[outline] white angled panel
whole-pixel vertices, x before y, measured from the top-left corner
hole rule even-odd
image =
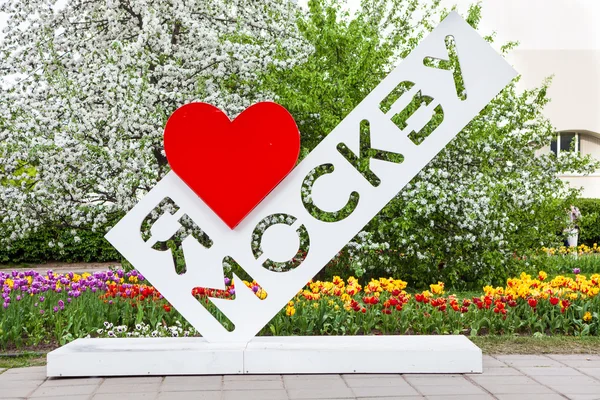
[[[491,100],[516,76],[515,72],[456,12],[451,14],[341,122],[234,230],[229,229],[173,172],[169,173],[107,234],[107,238],[209,342],[247,342],[427,164]],[[186,256],[187,272],[179,276],[175,271],[171,252],[151,249],[152,243],[143,241],[140,231],[143,219],[166,197],[170,198],[181,208],[177,215],[186,214],[209,236],[214,244],[208,249],[194,247],[194,260]],[[272,214],[289,214],[306,228],[311,243],[307,258],[296,268],[287,272],[273,272],[262,267],[262,259],[256,260],[251,249],[252,233],[261,220]],[[221,271],[222,259],[229,255],[266,290],[268,296],[262,301],[243,285],[236,285],[236,300],[213,300],[236,327],[230,333],[190,294],[193,287],[212,287]],[[404,162],[398,163],[371,159],[371,171],[379,178],[380,184],[374,187],[337,149],[341,143],[359,156],[359,126],[364,119],[370,121],[370,146],[379,150],[403,154]],[[304,180],[314,168],[325,164],[333,165],[334,172],[320,176],[313,187],[312,197],[315,205],[325,211],[334,211],[346,202],[353,191],[360,195],[356,209],[340,222],[323,222],[312,216],[303,205],[301,190]],[[454,38],[467,95],[465,101],[458,97],[452,71],[425,66],[424,60],[430,57],[448,59],[446,36]],[[402,130],[391,121],[392,116],[403,109],[418,92],[433,99],[429,105],[414,112]],[[431,120],[431,114],[438,105],[443,109],[444,121],[418,146],[409,137],[410,132],[420,130]],[[413,82],[413,87],[396,101],[389,110],[382,111],[380,104],[400,84],[406,81]],[[285,242],[289,235],[268,235],[273,242],[263,247],[287,249],[298,245]],[[173,230],[171,219],[162,224]]]

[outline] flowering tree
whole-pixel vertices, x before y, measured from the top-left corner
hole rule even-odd
[[[168,170],[162,142],[163,130],[168,116],[180,105],[194,101],[204,101],[215,105],[233,117],[254,102],[271,98],[271,94],[260,89],[265,72],[289,68],[305,57],[310,50],[296,30],[296,5],[288,0],[197,0],[193,1],[129,0],[69,0],[61,10],[42,0],[9,0],[0,7],[9,17],[4,40],[0,45],[0,76],[3,86],[0,102],[0,238],[10,241],[49,221],[72,229],[104,226],[114,215],[130,209]]]
[[[574,153],[540,155],[538,151],[555,137],[553,126],[542,114],[549,82],[543,82],[539,88],[523,92],[517,90],[514,82],[504,90],[366,227],[342,253],[341,266],[350,265],[356,274],[391,274],[410,280],[411,284],[428,284],[440,279],[454,286],[471,282],[477,285],[503,280],[510,273],[511,261],[545,245],[556,243],[564,226],[564,211],[577,194],[557,178],[557,174],[567,171],[584,173],[593,171],[596,167],[590,158]],[[300,125],[305,153],[344,118],[381,80],[395,64],[415,46],[423,32],[435,25],[432,20],[437,3],[414,13],[419,2],[395,0],[366,0],[354,16],[350,17],[333,0],[310,0],[310,12],[299,22],[300,30],[316,50],[304,63],[284,73],[287,84],[274,87],[280,102],[290,109]],[[466,16],[466,21],[475,27],[480,19],[480,7],[474,5]],[[509,43],[502,48],[505,53],[515,45]],[[415,14],[424,15],[421,20],[410,19]]]

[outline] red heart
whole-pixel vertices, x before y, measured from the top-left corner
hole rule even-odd
[[[171,168],[231,229],[235,228],[272,189],[292,170],[299,155],[300,137],[298,129],[293,118],[285,108],[273,102],[262,102],[250,106],[232,121],[218,108],[206,103],[190,103],[179,108],[169,118],[165,128],[164,139],[165,152]]]

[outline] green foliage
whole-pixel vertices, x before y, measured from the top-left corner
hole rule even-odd
[[[590,275],[600,273],[600,254],[589,254],[576,256],[572,254],[550,256],[546,254],[539,254],[530,257],[526,257],[515,260],[515,267],[517,271],[520,270],[530,274],[535,274],[535,271],[544,271],[551,276],[558,275],[570,276],[573,277],[573,271],[578,268],[581,273]]]
[[[309,0],[309,12],[301,16],[298,22],[300,33],[315,49],[302,64],[290,69],[274,71],[267,77],[267,88],[275,94],[275,99],[289,110],[297,122],[302,136],[302,157],[309,153],[392,69],[392,63],[403,53],[408,53],[418,42],[427,26],[427,21],[437,2],[427,6],[420,6],[417,0],[364,0],[360,11],[351,19],[347,11],[342,10],[342,2],[335,0]],[[417,9],[424,15],[416,29],[411,20]]]
[[[579,227],[579,244],[585,244],[592,247],[594,243],[600,244],[600,199],[589,199],[581,198],[574,201],[573,204],[578,207],[581,213],[581,217],[577,223]]]
[[[520,257],[528,257],[541,247],[559,245],[566,210],[578,195],[577,191],[568,189],[556,176],[563,171],[591,172],[595,167],[591,158],[573,154],[558,158],[551,154],[537,155],[538,150],[551,141],[555,134],[553,126],[543,115],[542,110],[549,100],[546,94],[550,81],[542,82],[539,88],[522,92],[516,89],[516,80],[509,85],[400,193],[330,265],[340,269],[341,275],[376,276],[393,274],[408,280],[414,287],[424,287],[432,281],[440,280],[456,287],[476,287],[492,283],[499,284],[518,271]],[[300,32],[315,50],[304,63],[291,69],[274,73],[268,81],[278,101],[290,111],[298,123],[302,136],[302,155],[306,154],[354,108],[393,68],[446,13],[437,3],[420,4],[415,1],[385,0],[362,1],[360,9],[351,17],[339,2],[331,0],[310,0],[308,13],[299,18]],[[464,85],[452,42],[447,44],[450,61],[439,67],[452,71],[459,97],[463,94]],[[360,159],[340,151],[368,179],[368,158],[376,156],[366,147],[361,149]],[[481,18],[481,6],[472,6],[464,19],[475,28]],[[396,124],[401,126],[415,110],[409,108]],[[501,48],[507,52],[515,46],[509,42]],[[412,15],[424,15],[419,21],[411,21]]]
[[[133,327],[138,323],[144,321],[154,328],[159,324],[166,323],[170,326],[175,324],[175,320],[183,320],[179,313],[165,310],[166,301],[142,301],[122,298],[118,297],[109,301],[100,299],[98,294],[88,291],[68,303],[66,293],[49,292],[44,293],[44,300],[40,301],[40,296],[36,295],[32,296],[26,295],[17,301],[13,300],[11,306],[0,311],[0,349],[10,347],[37,346],[50,343],[63,345],[71,341],[91,334],[96,335],[99,329],[106,327],[105,322],[116,326],[124,324]],[[64,310],[53,311],[53,307],[57,305],[60,299],[65,302]]]
[[[7,246],[0,249],[0,263],[16,264],[21,263],[33,263],[53,261],[62,262],[105,262],[121,260],[121,256],[104,238],[105,230],[99,230],[95,231],[82,229],[76,231],[53,226],[40,228],[35,232],[31,232],[26,238],[18,239]]]

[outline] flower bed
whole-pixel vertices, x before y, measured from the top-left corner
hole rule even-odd
[[[311,282],[270,321],[260,334],[267,335],[424,334],[533,334],[598,335],[599,329],[600,275],[549,278],[543,271],[533,277],[524,273],[518,278],[509,279],[505,287],[484,287],[482,292],[475,295],[445,293],[444,283],[432,284],[427,291],[412,293],[406,291],[407,283],[399,279],[383,278],[362,284],[353,277],[344,280],[338,277],[326,282]],[[118,270],[81,275],[28,272],[0,272],[3,302],[0,311],[0,347],[5,348],[40,345],[45,343],[62,344],[79,337],[92,336],[173,336],[198,334],[137,271],[126,272]],[[227,280],[223,290],[212,292],[195,290],[194,294],[206,307],[215,311],[207,296],[234,297],[233,282]],[[259,297],[265,297],[265,291],[253,282],[244,282]]]
[[[549,255],[579,254],[579,255],[600,254],[600,248],[596,242],[592,246],[588,246],[585,244],[581,244],[577,247],[573,246],[574,247],[561,246],[557,248],[550,248],[542,247],[541,250]]]

